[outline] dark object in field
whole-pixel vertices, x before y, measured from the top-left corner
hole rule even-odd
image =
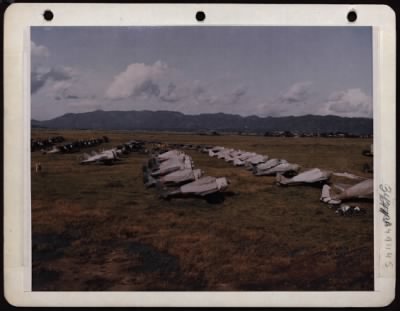
[[[78,152],[82,149],[85,148],[89,148],[97,146],[105,142],[104,137],[106,138],[108,143],[109,139],[105,136],[103,136],[103,138],[92,139],[86,140],[81,140],[75,141],[58,146],[53,146],[53,149],[49,150],[48,148],[47,150],[42,148],[43,153],[74,153]]]
[[[373,173],[373,167],[367,163],[365,164],[364,164],[363,168],[363,172],[368,173]]]
[[[270,132],[268,131],[264,133],[264,136],[269,137],[297,137],[300,136],[296,133],[289,131],[274,131]]]
[[[341,216],[351,216],[363,214],[366,214],[366,210],[361,208],[357,206],[353,206],[344,204],[340,204],[342,205],[336,210],[336,214],[340,215]]]
[[[43,149],[46,149],[53,146],[57,143],[60,143],[64,141],[65,140],[63,136],[53,136],[55,137],[50,137],[46,139],[36,139],[38,140],[31,139],[31,152]]]
[[[118,150],[120,150],[120,152],[124,154],[128,154],[132,152],[142,152],[144,151],[145,143],[144,141],[132,140],[128,142],[121,145],[119,145],[115,148]]]
[[[362,153],[364,156],[373,157],[373,144],[371,144],[370,147],[369,151],[368,149],[362,151]]]
[[[104,143],[108,143],[110,141],[108,137],[106,136],[101,137],[103,138]]]
[[[362,153],[364,156],[373,157],[373,153],[372,153],[368,150],[363,150]]]

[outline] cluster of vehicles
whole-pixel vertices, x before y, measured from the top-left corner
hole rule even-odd
[[[262,155],[254,152],[250,152],[217,146],[208,149],[204,147],[203,152],[207,152],[210,157],[215,157],[224,160],[229,163],[235,166],[242,166],[251,171],[257,176],[262,176],[275,175],[279,173],[287,176],[291,176],[296,175],[300,168],[299,164],[290,163],[283,159],[278,159],[274,158],[270,159],[267,155]]]
[[[110,139],[106,136],[84,140],[84,139],[74,141],[62,144],[56,144],[66,141],[62,136],[57,136],[46,139],[36,140],[31,140],[31,151],[36,151],[40,150],[43,154],[61,154],[76,153],[84,149],[96,147],[104,143],[110,142]],[[132,140],[110,149],[104,150],[98,152],[93,150],[89,153],[84,153],[79,159],[79,164],[86,164],[93,163],[109,165],[121,160],[120,156],[124,154],[128,154],[132,152],[140,152],[144,151],[145,144],[146,142],[142,140]]]
[[[177,196],[196,196],[203,197],[207,199],[214,199],[216,193],[220,193],[227,189],[228,185],[228,180],[224,177],[205,176],[203,170],[194,168],[194,163],[191,157],[180,150],[173,149],[165,152],[156,153],[152,155],[147,164],[143,166],[143,177],[145,186],[150,187],[155,186],[160,193],[160,196],[165,199]]]
[[[44,150],[50,148],[55,145],[55,144],[64,142],[65,140],[63,136],[56,136],[52,137],[49,137],[45,139],[31,139],[31,151]]]
[[[49,148],[44,148],[40,150],[43,154],[65,153],[76,153],[80,151],[82,149],[94,147],[100,145],[100,144],[109,142],[109,141],[108,137],[104,136],[103,137],[90,139],[86,140],[79,140],[71,142],[66,143],[62,145],[53,145],[51,149]]]
[[[164,144],[155,141],[131,140],[112,148],[99,152],[93,151],[89,154],[85,152],[78,162],[83,165],[92,163],[99,164],[111,165],[121,160],[121,156],[132,152],[149,153],[151,157],[143,167],[144,184],[147,188],[155,187],[162,198],[166,199],[177,196],[194,196],[212,198],[217,194],[223,194],[230,182],[224,177],[207,176],[201,169],[195,167],[192,158],[182,150],[196,150],[207,154],[211,157],[223,160],[237,167],[243,167],[251,172],[256,176],[275,176],[277,184],[282,186],[301,185],[307,184],[322,187],[320,201],[338,207],[337,212],[342,215],[364,212],[357,206],[342,204],[342,202],[357,199],[373,199],[373,179],[362,177],[347,173],[338,173],[318,168],[302,169],[298,163],[289,163],[286,159],[270,158],[266,155],[219,146],[187,144]],[[34,151],[40,146],[43,153],[67,153],[76,152],[83,148],[94,147],[110,141],[107,136],[95,139],[81,140],[56,146],[56,142],[64,142],[62,135],[42,140],[31,141],[31,145]],[[349,183],[331,182],[333,177],[346,178],[353,181]],[[363,154],[367,156],[373,156],[373,146],[368,150],[364,150]],[[150,153],[146,148],[146,144],[154,144]]]
[[[342,204],[342,202],[357,199],[373,199],[373,178],[366,178],[347,173],[333,172],[317,168],[313,168],[307,169],[301,172],[301,165],[290,163],[284,159],[270,158],[266,155],[259,154],[220,146],[213,147],[203,148],[201,151],[208,154],[211,157],[221,159],[235,166],[241,166],[251,171],[257,176],[276,176],[276,183],[281,186],[298,185],[302,185],[307,184],[322,187],[322,191],[320,201],[335,206],[341,205],[337,208],[338,214],[343,215],[363,212],[360,208]],[[330,183],[332,176],[346,178],[357,183]],[[371,146],[371,155],[372,153],[372,144]]]

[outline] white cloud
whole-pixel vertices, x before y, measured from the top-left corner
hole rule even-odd
[[[330,95],[328,99],[323,105],[327,114],[332,114],[350,117],[366,117],[371,118],[373,111],[372,102],[372,98],[366,94],[359,88],[354,88],[339,92],[335,92]]]
[[[217,87],[214,83],[205,83],[198,80],[188,78],[184,73],[172,67],[161,61],[158,61],[153,64],[148,65],[141,63],[134,63],[127,66],[125,70],[115,76],[112,81],[106,89],[105,96],[106,100],[117,100],[119,104],[115,101],[111,104],[118,107],[122,106],[132,109],[170,110],[196,114],[200,113],[225,111],[239,113],[244,106],[239,105],[244,99],[247,94],[247,88],[241,84],[230,82],[226,88]],[[134,101],[130,100],[134,96]]]
[[[314,101],[315,95],[313,82],[309,81],[301,81],[293,84],[284,92],[276,98],[269,101],[269,102],[257,106],[258,112],[260,114],[263,116],[278,116],[299,115],[311,113],[315,112]]]
[[[48,49],[48,48],[42,45],[38,45],[33,41],[31,41],[31,55],[35,57],[47,57],[51,54],[50,53]]]
[[[290,104],[290,103],[294,103],[305,102],[309,99],[312,94],[312,82],[308,81],[303,81],[305,82],[298,82],[292,85],[279,99],[279,101]]]
[[[116,75],[106,91],[106,97],[110,99],[121,99],[133,96],[147,95],[149,96],[154,95],[158,96],[160,93],[158,82],[168,69],[167,65],[161,61],[157,61],[152,65],[148,65],[141,63],[135,63],[128,65],[124,71]]]

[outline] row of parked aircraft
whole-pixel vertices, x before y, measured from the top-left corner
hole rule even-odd
[[[235,166],[243,166],[247,169],[253,172],[253,174],[257,176],[272,175],[276,175],[277,173],[284,174],[287,176],[295,176],[300,169],[300,167],[298,164],[290,163],[283,159],[275,159],[277,158],[270,159],[265,155],[258,154],[254,152],[249,152],[216,146],[210,149],[206,149],[203,151],[208,152],[209,157],[214,157],[225,160],[226,162],[231,163]]]
[[[42,153],[45,154],[66,153],[75,153],[80,151],[81,149],[94,147],[99,145],[103,143],[108,143],[110,139],[106,136],[102,136],[104,137],[90,139],[86,140],[79,140],[63,144],[64,145],[52,145],[52,149],[46,148],[41,149]]]
[[[373,199],[373,179],[361,177],[348,173],[333,172],[317,168],[313,168],[300,172],[301,166],[297,164],[290,163],[286,160],[273,158],[269,159],[267,155],[263,155],[252,152],[249,152],[218,146],[207,148],[203,148],[202,152],[207,153],[211,157],[222,159],[235,166],[242,166],[251,171],[257,176],[276,175],[276,181],[278,185],[297,185],[306,184],[323,186],[320,201],[333,205],[341,204],[343,201],[357,199]],[[334,183],[330,185],[328,184],[332,176],[343,177],[359,181],[355,184],[344,184]],[[353,211],[355,210],[341,206],[340,211]]]
[[[84,153],[80,164],[86,164],[95,163],[100,164],[111,165],[118,161],[121,161],[120,155],[124,154],[128,154],[132,152],[138,152],[144,150],[145,141],[132,140],[131,141],[110,149],[99,152],[92,151],[91,155]]]
[[[228,187],[228,180],[224,177],[204,176],[204,172],[199,169],[195,169],[193,161],[191,157],[183,152],[175,149],[155,155],[150,158],[147,164],[143,166],[144,184],[148,187],[156,186],[160,193],[162,198],[166,199],[175,196],[189,196],[191,195],[203,197],[210,197],[210,195],[223,191]]]
[[[45,139],[31,139],[31,152],[38,151],[36,150],[46,149],[51,147],[58,143],[64,142],[65,140],[63,136],[55,136],[53,137],[49,137]]]

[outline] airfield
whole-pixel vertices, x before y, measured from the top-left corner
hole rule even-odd
[[[320,202],[321,188],[306,186],[277,186],[273,176],[254,176],[251,172],[194,150],[184,150],[193,158],[194,164],[208,175],[217,177],[224,176],[230,181],[227,194],[222,202],[215,203],[199,198],[174,198],[170,200],[162,200],[154,189],[147,189],[143,184],[142,166],[150,157],[143,153],[131,153],[114,165],[79,165],[79,158],[83,152],[67,154],[43,154],[39,151],[32,152],[32,283],[34,291],[282,291],[373,290],[374,279],[373,242],[373,204],[369,201],[353,202],[365,210],[366,214],[351,216],[340,216],[328,205]],[[32,139],[61,135],[69,141],[106,135],[111,141],[91,149],[98,150],[110,148],[133,139],[155,140],[167,143],[181,143],[218,145],[260,153],[298,163],[304,168],[316,167],[339,172],[345,172],[371,178],[373,174],[363,172],[364,163],[372,164],[372,159],[361,154],[372,142],[372,138],[274,137],[225,134],[213,136],[186,133],[66,130],[32,129]],[[43,170],[36,174],[34,167],[40,161]]]

